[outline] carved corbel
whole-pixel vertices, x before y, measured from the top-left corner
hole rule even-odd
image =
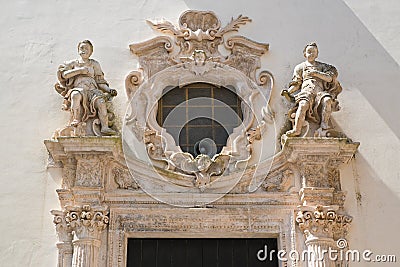
[[[227,59],[224,63],[229,65],[239,70],[247,75],[251,79],[256,82],[256,70],[260,68],[260,58],[269,48],[269,44],[258,43],[250,40],[242,36],[233,36],[226,40],[224,44],[226,49],[231,50],[231,54],[229,55]],[[267,72],[263,72],[262,83],[267,77]]]

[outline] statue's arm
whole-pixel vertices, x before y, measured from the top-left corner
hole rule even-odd
[[[110,93],[112,96],[116,96],[117,95],[117,91],[114,89],[110,88],[107,82],[104,78],[104,74],[98,62],[93,60],[94,64],[95,80],[98,86],[98,88],[104,92]]]
[[[316,70],[313,74],[313,76],[322,80],[326,82],[331,82],[333,81],[333,77],[328,73],[321,72],[317,71]]]
[[[75,68],[73,69],[64,71],[62,74],[62,77],[65,79],[69,79],[75,76],[79,75],[83,75],[88,74],[88,70],[85,68]]]
[[[287,89],[282,90],[281,95],[286,97],[287,98],[291,98],[291,96],[290,95],[297,91],[301,89],[302,81],[302,68],[301,64],[300,64],[295,67],[292,80],[289,84],[289,88]]]
[[[324,81],[330,83],[334,81],[338,75],[336,68],[334,66],[324,63],[319,63],[323,65],[322,71],[312,71],[312,73],[311,75]]]
[[[103,83],[99,84],[98,85],[99,89],[105,92],[110,93],[112,96],[116,96],[117,95],[117,91],[114,89],[110,88],[107,84]]]
[[[292,94],[297,91],[300,90],[301,84],[298,83],[290,85],[289,90],[288,88],[288,93],[291,94]]]

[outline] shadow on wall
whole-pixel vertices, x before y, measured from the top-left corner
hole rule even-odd
[[[353,216],[353,222],[350,229],[348,238],[351,249],[366,250],[370,250],[375,254],[388,254],[392,255],[398,253],[398,241],[400,237],[398,230],[400,223],[400,217],[397,215],[400,214],[399,196],[382,181],[378,173],[376,173],[366,160],[361,153],[357,153],[355,159],[343,168],[341,175],[342,189],[348,192],[345,204],[345,209],[349,215]],[[361,266],[365,266],[365,261]],[[398,259],[400,255],[396,255]]]
[[[400,114],[400,107],[397,103],[400,98],[400,90],[397,90],[397,78],[400,74],[400,67],[392,57],[343,1],[310,1],[307,5],[300,1],[283,1],[275,0],[265,1],[241,2],[237,1],[233,4],[227,1],[216,1],[206,0],[200,1],[184,0],[188,9],[201,10],[211,10],[215,12],[221,21],[222,25],[226,25],[231,18],[242,14],[254,20],[240,29],[241,33],[255,41],[270,43],[270,50],[263,58],[268,58],[268,62],[262,62],[275,76],[276,84],[287,84],[291,76],[294,65],[303,60],[301,52],[305,44],[315,40],[321,49],[320,57],[322,61],[332,64],[339,69],[339,80],[344,88],[353,87],[358,89],[400,139],[400,125],[396,114]],[[317,11],[311,16],[303,16],[310,12],[310,6]],[[376,88],[385,88],[385,93],[378,93]],[[278,91],[284,88],[273,88]]]

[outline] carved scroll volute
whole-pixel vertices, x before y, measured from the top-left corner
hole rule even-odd
[[[92,207],[89,205],[84,205],[81,207],[66,207],[66,220],[75,234],[75,239],[79,240],[86,239],[92,239],[99,240],[101,232],[107,227],[109,220],[107,207]]]
[[[127,76],[125,80],[125,87],[127,96],[129,100],[132,98],[136,91],[142,83],[143,81],[143,74],[142,69],[140,69],[136,71],[131,71]]]
[[[58,236],[59,242],[65,243],[72,242],[73,237],[72,234],[72,230],[69,224],[66,220],[66,211],[52,210],[51,213],[54,217],[53,222],[55,224],[57,236]]]
[[[272,74],[268,71],[266,71],[264,70],[258,74],[257,80],[257,84],[263,87],[264,88],[272,89],[274,86],[274,78]]]

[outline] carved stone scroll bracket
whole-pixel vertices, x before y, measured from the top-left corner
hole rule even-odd
[[[172,54],[175,47],[172,39],[168,37],[164,36],[159,36],[149,40],[141,43],[133,44],[129,46],[132,53],[139,57],[139,63],[143,71],[143,78],[147,80],[147,79],[151,78],[154,74],[164,69],[176,64],[173,58]],[[136,82],[134,77],[134,80],[129,81],[129,83],[134,85]],[[127,78],[133,73],[131,71]]]

